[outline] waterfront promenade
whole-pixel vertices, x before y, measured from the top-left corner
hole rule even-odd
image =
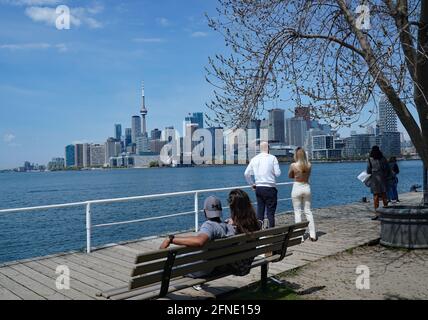
[[[126,285],[133,266],[134,259],[137,254],[158,248],[164,237],[124,243],[98,249],[89,254],[78,252],[71,252],[0,264],[0,299],[50,300],[91,299],[105,299],[95,296],[98,292]],[[291,248],[292,255],[286,258],[281,262],[270,264],[269,275],[273,276],[298,267],[304,266],[324,258],[365,244],[376,243],[379,237],[380,222],[369,220],[373,215],[372,202],[368,203],[358,203],[313,210],[319,238],[318,242],[306,241],[302,244]],[[251,271],[249,275],[242,277],[231,276],[208,283],[202,286],[202,290],[198,291],[192,288],[179,291],[167,296],[167,299],[202,299],[213,298],[259,281],[260,277],[260,268]],[[58,290],[55,284],[57,276],[56,269],[60,265],[66,265],[70,270],[70,290]],[[401,204],[418,204],[421,200],[421,193],[407,193],[400,196]],[[284,224],[293,222],[293,215],[282,215],[277,217],[278,224]]]

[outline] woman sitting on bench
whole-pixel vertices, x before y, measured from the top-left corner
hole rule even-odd
[[[207,220],[202,225],[197,236],[183,236],[183,237],[171,235],[166,238],[161,245],[160,249],[168,248],[172,244],[193,247],[202,247],[210,240],[224,238],[243,233],[250,233],[261,229],[260,222],[257,220],[254,208],[247,193],[239,189],[234,189],[229,194],[228,200],[232,216],[223,223],[221,219],[222,215],[222,208],[220,200],[216,196],[211,196],[206,199],[204,203],[204,212]],[[248,273],[252,262],[254,258],[243,260],[226,267],[234,274],[239,275],[244,275]],[[224,272],[226,271],[223,267],[215,269],[220,269]]]

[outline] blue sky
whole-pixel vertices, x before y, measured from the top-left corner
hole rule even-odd
[[[64,156],[64,146],[75,141],[104,142],[106,138],[113,135],[115,123],[121,123],[123,128],[130,127],[131,116],[139,113],[141,82],[145,82],[149,129],[173,125],[180,130],[185,116],[188,112],[207,111],[205,105],[212,95],[212,89],[206,81],[204,68],[208,62],[208,57],[223,51],[224,43],[220,35],[208,28],[204,14],[214,15],[217,2],[213,0],[129,0],[125,1],[109,0],[98,1],[46,0],[0,0],[0,169],[18,166],[27,160],[45,165],[52,157]],[[55,26],[55,7],[64,4],[71,8],[72,22],[70,30],[58,30]],[[293,107],[277,105],[286,109]]]

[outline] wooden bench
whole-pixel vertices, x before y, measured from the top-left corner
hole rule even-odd
[[[250,268],[261,267],[261,284],[266,286],[267,278],[268,264],[283,260],[287,253],[287,248],[296,245],[300,244],[308,222],[286,225],[259,231],[247,235],[243,234],[208,242],[204,247],[195,248],[179,246],[150,252],[137,255],[134,268],[128,286],[102,292],[97,295],[114,300],[141,300],[165,297],[169,293],[231,275],[230,273],[201,278],[193,278],[188,275],[192,273],[212,270],[217,267],[224,266],[245,259],[255,257]]]

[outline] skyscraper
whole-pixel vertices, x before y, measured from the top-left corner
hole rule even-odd
[[[108,138],[105,144],[105,159],[106,163],[109,163],[110,158],[115,157],[119,154],[116,153],[116,140],[112,138]]]
[[[381,137],[380,139],[381,143],[380,146],[384,155],[388,157],[393,156],[399,156],[401,153],[401,145],[400,134],[397,127],[397,116],[391,104],[385,96],[382,97],[379,103],[379,112],[378,129],[378,133]]]
[[[310,121],[311,120],[310,113],[310,107],[306,107],[300,106],[299,107],[295,107],[295,117],[298,118],[302,118],[306,121]]]
[[[85,168],[90,167],[90,144],[86,143],[84,144],[83,145],[83,167]]]
[[[91,144],[90,147],[90,156],[91,166],[94,167],[98,167],[102,166],[106,163],[105,146],[106,145],[95,144]]]
[[[125,139],[124,144],[125,142],[125,148],[132,144],[132,129],[130,128],[126,128],[125,131]]]
[[[135,144],[137,143],[137,139],[141,134],[141,121],[140,116],[133,116],[131,122],[131,140],[133,144]]]
[[[306,137],[306,133],[308,129],[306,120],[303,120],[305,119],[298,117],[300,118],[292,118],[286,119],[286,138],[287,138],[286,142],[288,145],[299,146],[303,146],[305,143]]]
[[[75,146],[73,145],[67,145],[65,148],[65,166],[68,168],[75,166]]]
[[[162,134],[161,130],[160,130],[156,128],[151,131],[151,140],[160,140],[161,138],[161,134]]]
[[[284,111],[283,109],[275,108],[276,109],[269,110],[269,140],[276,141],[280,143],[285,143],[285,124]]]
[[[141,132],[144,137],[147,137],[146,117],[148,111],[145,105],[145,97],[144,86],[144,82],[142,85],[142,104],[140,112],[141,116],[141,122],[142,120],[141,127]]]
[[[75,147],[75,166],[79,168],[82,168],[83,166],[83,144],[76,144]]]
[[[185,117],[185,123],[190,124],[197,124],[199,129],[200,129],[204,127],[204,114],[200,112],[195,112],[197,113],[189,114],[189,116]]]
[[[380,134],[384,132],[397,132],[397,116],[392,106],[386,97],[387,96],[382,96],[382,97],[379,103],[379,118],[378,122]]]
[[[122,128],[121,124],[115,124],[115,139],[118,141],[120,141],[122,136]]]

